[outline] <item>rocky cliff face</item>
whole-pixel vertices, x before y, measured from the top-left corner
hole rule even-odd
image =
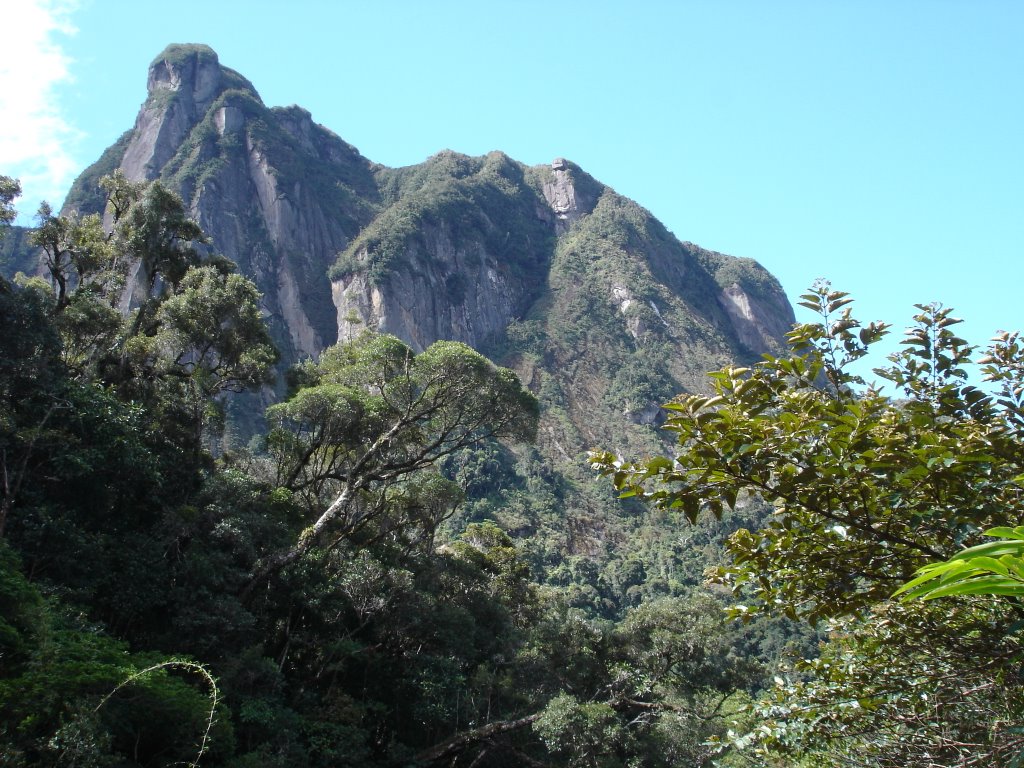
[[[103,173],[119,167],[130,180],[160,179],[180,193],[217,250],[237,263],[242,272],[253,278],[264,295],[263,308],[286,361],[314,355],[336,340],[337,321],[326,272],[336,255],[371,218],[376,191],[370,163],[341,139],[312,121],[309,113],[296,107],[268,110],[247,79],[220,64],[216,54],[206,46],[172,45],[149,66],[148,93],[132,130],[95,166],[87,170],[69,196],[69,204],[86,210],[97,203],[85,188]]]
[[[438,339],[454,339],[484,349],[500,338],[511,321],[524,315],[544,291],[543,277],[552,256],[555,217],[528,178],[528,170],[497,151],[483,158],[471,158],[445,151],[413,170],[379,171],[382,187],[394,190],[393,200],[339,257],[331,275],[340,341],[350,339],[367,327],[399,336],[420,350]]]
[[[445,150],[417,166],[393,169],[374,164],[298,107],[266,108],[249,80],[221,65],[215,53],[205,46],[175,45],[164,51],[150,66],[146,97],[134,127],[75,183],[67,204],[87,212],[103,204],[93,187],[99,176],[120,167],[132,180],[160,179],[180,193],[217,250],[233,260],[263,291],[263,307],[286,364],[318,353],[329,344],[350,339],[367,328],[392,333],[421,350],[437,339],[459,339],[516,368],[544,402],[541,450],[548,457],[575,465],[584,449],[596,445],[644,450],[658,439],[643,427],[658,422],[658,404],[680,391],[705,387],[704,371],[778,349],[794,315],[776,280],[754,262],[713,253],[677,239],[639,205],[623,198],[565,159],[530,168],[498,152],[474,159]]]
[[[501,334],[511,321],[525,310],[536,291],[535,286],[499,267],[497,259],[482,246],[461,247],[443,225],[431,225],[420,232],[419,242],[410,245],[406,256],[409,268],[392,274],[385,285],[376,285],[366,273],[354,272],[332,281],[332,295],[337,309],[338,341],[351,340],[366,328],[397,335],[419,352],[438,339],[458,340],[480,349]],[[357,251],[357,258],[367,258],[368,253]]]
[[[213,102],[230,85],[253,91],[252,86],[242,78],[221,68],[216,55],[211,49],[201,46],[172,46],[150,66],[147,85],[148,97],[140,111],[120,167],[130,179],[155,179],[174,156],[193,128],[202,121]]]

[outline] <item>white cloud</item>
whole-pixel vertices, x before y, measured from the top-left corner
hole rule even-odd
[[[21,179],[24,195],[17,203],[23,221],[34,211],[40,200],[47,199],[56,205],[61,201],[79,168],[70,151],[80,134],[65,118],[55,96],[55,85],[73,80],[70,67],[72,60],[63,49],[60,40],[76,33],[70,19],[78,4],[76,0],[18,0],[3,11],[2,53],[0,63],[0,173]]]

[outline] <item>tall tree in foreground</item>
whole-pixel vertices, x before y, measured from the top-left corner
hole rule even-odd
[[[7,176],[0,175],[0,227],[5,227],[11,224],[14,220],[16,216],[16,212],[13,206],[13,200],[21,195],[21,187],[19,181]]]
[[[148,650],[144,639],[162,631],[175,599],[168,530],[202,482],[210,460],[201,454],[198,407],[229,387],[259,384],[268,373],[274,351],[260,322],[253,285],[222,268],[196,266],[184,253],[185,270],[174,284],[169,276],[146,300],[150,313],[144,323],[114,307],[124,283],[119,265],[140,256],[127,246],[116,216],[114,232],[104,232],[99,217],[63,218],[46,209],[35,242],[45,250],[52,283],[21,276],[15,285],[0,284],[0,609],[0,758],[2,765],[180,765],[204,753],[211,737],[221,755],[231,750],[231,729],[216,706],[216,693],[205,695],[181,670],[201,671],[207,684],[213,682],[202,666]],[[184,211],[180,199],[160,193],[165,211]],[[125,216],[147,199],[141,194],[125,202]]]
[[[203,257],[197,247],[208,243],[203,231],[188,216],[182,199],[158,182],[133,184],[118,172],[99,181],[106,194],[110,229],[105,229],[101,216],[55,215],[43,202],[32,241],[42,249],[53,295],[52,312],[62,339],[62,355],[72,374],[82,381],[92,380],[114,387],[124,399],[151,402],[167,412],[175,412],[180,422],[179,440],[198,445],[223,392],[257,387],[269,380],[277,355],[260,313],[260,295],[251,281],[235,272],[235,266],[219,256]]]
[[[298,375],[304,385],[286,402],[269,408],[267,415],[272,427],[267,443],[276,463],[277,485],[299,496],[310,513],[310,523],[292,547],[268,557],[255,574],[248,591],[317,545],[330,547],[356,537],[363,542],[391,534],[425,533],[430,536],[461,496],[459,490],[438,474],[434,464],[449,454],[492,438],[533,439],[539,410],[534,396],[522,387],[512,370],[498,368],[467,346],[456,342],[437,342],[418,355],[394,336],[368,334],[356,341],[327,350],[317,365],[307,365]]]
[[[12,202],[21,194],[21,187],[19,181],[8,176],[0,175],[0,244],[7,230],[16,217],[17,213]],[[0,274],[0,291],[7,291],[7,280]]]
[[[888,597],[920,567],[980,542],[985,529],[1019,523],[1024,507],[1020,478],[1024,468],[1022,353],[1009,334],[997,337],[984,360],[984,375],[998,390],[992,395],[968,383],[966,369],[974,350],[951,330],[959,321],[939,305],[922,305],[898,352],[874,373],[896,387],[898,400],[887,396],[850,370],[888,330],[882,323],[863,326],[851,315],[849,296],[820,283],[800,302],[820,314],[820,322],[798,326],[788,335],[793,353],[744,369],[729,368],[712,374],[714,396],[682,396],[668,404],[667,428],[679,436],[676,454],[633,463],[602,452],[591,458],[624,495],[638,495],[692,518],[756,498],[774,509],[761,531],[738,530],[728,542],[732,563],[716,573],[743,601],[733,612],[777,611],[814,622],[830,621],[831,637],[819,659],[800,663],[800,674],[762,702],[763,730],[738,742],[767,766],[804,756],[816,765],[1004,765],[1018,748],[1017,728],[1024,720],[1024,683],[1017,663],[1022,643],[1006,630],[1021,617],[1017,605],[962,599],[938,610],[935,604],[893,604]]]

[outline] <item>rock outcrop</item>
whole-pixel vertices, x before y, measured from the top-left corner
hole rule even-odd
[[[792,328],[793,320],[785,305],[780,306],[779,296],[760,297],[749,294],[739,282],[734,282],[722,288],[719,301],[729,317],[738,339],[751,350],[758,352],[772,351],[782,336]]]
[[[337,308],[338,340],[349,341],[367,328],[395,335],[407,341],[415,350],[422,350],[440,338],[460,341],[480,349],[503,332],[510,322],[528,308],[530,299],[536,294],[536,286],[498,266],[497,259],[478,243],[464,248],[456,244],[443,225],[423,229],[421,235],[424,244],[411,244],[406,255],[410,268],[392,274],[384,287],[375,285],[366,273],[351,273],[332,282],[333,299]]]
[[[235,73],[230,78],[220,65],[216,53],[206,46],[171,46],[150,66],[147,85],[148,97],[140,111],[120,167],[131,180],[156,179],[164,167],[173,157],[194,127],[203,119],[214,100],[228,87],[235,84],[253,92],[252,85]]]
[[[554,246],[552,211],[537,213],[546,202],[527,178],[527,170],[497,151],[483,158],[471,158],[447,151],[436,156],[420,167],[421,178],[406,181],[396,201],[381,213],[340,258],[334,270],[333,291],[340,340],[351,339],[365,328],[396,334],[419,350],[439,339],[454,339],[482,349],[502,335],[511,321],[524,315],[544,290],[543,278]],[[379,175],[385,185],[392,172],[382,171]],[[417,227],[406,226],[409,221],[419,222]]]
[[[556,158],[551,164],[551,172],[549,177],[543,184],[543,194],[546,201],[554,215],[556,232],[560,234],[567,232],[570,226],[582,216],[591,212],[596,201],[583,193],[578,193],[572,177],[572,168],[564,158]]]

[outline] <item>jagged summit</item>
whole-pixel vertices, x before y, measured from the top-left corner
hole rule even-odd
[[[150,65],[147,80],[147,97],[137,118],[132,138],[119,165],[130,179],[152,179],[158,176],[190,133],[204,118],[215,101],[221,100],[228,91],[262,105],[259,95],[248,80],[232,70],[220,65],[217,54],[209,46],[176,44],[168,46]],[[231,108],[237,121],[238,110],[222,103],[219,115],[223,130],[227,111]]]
[[[221,65],[217,53],[210,47],[203,44],[171,44],[152,61],[148,69],[147,92],[151,98],[163,91],[179,91],[189,96],[193,102],[200,105],[204,103],[208,104],[221,93],[231,89],[245,91],[258,100],[259,96],[251,81],[232,69]]]
[[[200,44],[171,44],[153,60],[149,67],[147,90],[151,97],[161,90],[189,91],[196,102],[209,101],[217,95],[223,86],[248,90],[255,94],[255,89],[249,81],[236,72],[221,66],[216,52],[208,46]]]

